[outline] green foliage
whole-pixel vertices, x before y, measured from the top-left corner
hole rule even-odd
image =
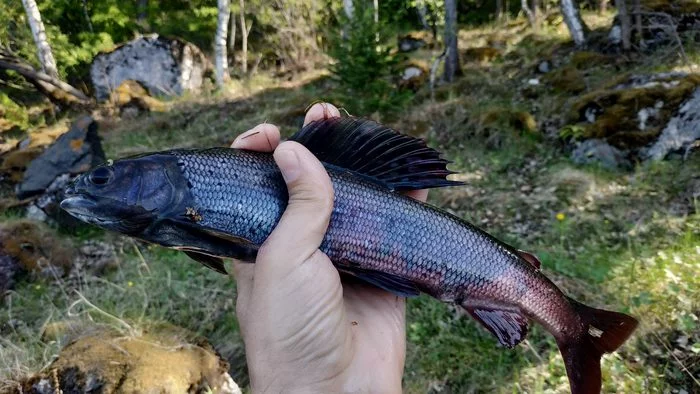
[[[396,72],[396,67],[400,60],[399,56],[392,52],[391,48],[384,44],[389,37],[387,25],[381,22],[375,23],[373,9],[367,3],[357,2],[353,18],[348,18],[343,14],[340,19],[342,29],[338,32],[334,33],[335,37],[331,44],[330,55],[335,59],[335,63],[330,68],[340,85],[345,96],[340,99],[346,107],[357,113],[368,114],[376,111],[387,112],[398,109],[410,99],[411,93],[397,89],[392,79]]]
[[[0,130],[13,127],[26,128],[29,122],[28,114],[25,108],[15,102],[4,92],[0,90]]]

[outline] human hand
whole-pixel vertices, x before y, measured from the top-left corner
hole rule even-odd
[[[271,124],[261,124],[236,138],[231,147],[272,153],[288,187],[289,203],[278,225],[260,249],[255,264],[234,263],[234,273],[238,288],[237,313],[245,345],[252,390],[256,393],[269,392],[320,392],[324,393],[355,392],[400,393],[405,358],[405,300],[373,286],[355,282],[341,282],[339,274],[327,256],[318,249],[325,234],[333,207],[333,187],[325,168],[306,148],[295,142],[280,142],[280,131]],[[320,103],[311,107],[306,115],[304,124],[321,119],[341,116],[333,105]],[[409,195],[424,201],[428,191],[416,191]]]

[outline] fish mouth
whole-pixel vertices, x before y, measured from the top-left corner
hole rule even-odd
[[[98,217],[94,214],[98,209],[98,205],[96,201],[88,196],[78,195],[72,195],[62,200],[59,207],[71,215],[84,222],[96,224],[110,224],[114,222],[114,220],[106,220]]]

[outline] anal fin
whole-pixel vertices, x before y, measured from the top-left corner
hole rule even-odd
[[[473,318],[484,326],[488,330],[497,337],[500,344],[508,348],[512,348],[524,340],[527,334],[528,328],[528,319],[521,314],[517,312],[495,309],[477,308],[473,308],[465,306],[465,308]]]
[[[375,286],[401,297],[414,297],[419,295],[420,291],[412,281],[391,274],[373,270],[362,269],[356,267],[340,266],[338,267],[339,271],[346,273]]]

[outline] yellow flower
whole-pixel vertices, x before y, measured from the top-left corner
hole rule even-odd
[[[556,219],[559,221],[563,221],[566,217],[564,213],[560,212],[556,214]]]
[[[129,282],[127,283],[128,287],[133,287],[134,285],[135,284],[131,281],[127,281]]]

